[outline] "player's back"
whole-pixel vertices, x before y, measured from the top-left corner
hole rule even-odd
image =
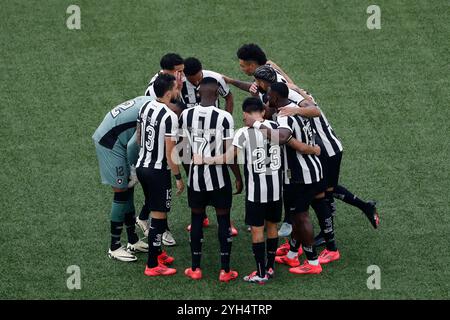
[[[233,138],[233,133],[234,123],[231,114],[214,106],[205,107],[198,105],[184,111],[180,118],[180,127],[183,131],[183,136],[188,138],[192,153],[200,155],[204,157],[212,157],[220,155],[224,153],[222,141]],[[195,191],[208,191],[220,189],[227,183],[229,183],[229,178],[228,171],[224,165],[195,165],[191,162],[189,176],[189,186],[193,187]]]
[[[178,119],[175,113],[168,108],[165,104],[155,100],[154,100],[142,106],[139,112],[137,120],[140,124],[140,128],[141,138],[139,156],[136,167],[140,167],[160,169],[168,169],[166,154],[166,148],[165,137],[173,137],[177,135],[178,125]]]
[[[319,158],[315,155],[301,153],[286,145],[284,148],[284,181],[287,185],[292,182],[307,184],[315,182],[319,182],[322,178],[322,167]],[[310,120],[297,115],[295,116],[278,116],[277,121],[280,128],[288,128],[292,133],[292,137],[303,143],[310,145],[314,145],[315,143]]]
[[[244,156],[244,172],[246,183],[247,200],[254,202],[259,202],[264,203],[272,201],[277,201],[281,198],[282,174],[282,153],[280,145],[275,142],[272,142],[264,136],[261,130],[256,128],[242,127],[236,133],[233,142],[234,145],[241,149]],[[273,121],[265,120],[263,123],[267,128],[275,129],[279,126]]]
[[[153,100],[153,98],[144,96],[140,96],[122,103],[113,108],[110,112],[107,113],[99,127],[97,128],[92,137],[98,143],[107,148],[112,149],[117,144],[121,147],[126,148],[127,143],[133,135],[136,129],[136,124],[140,108],[147,103]]]

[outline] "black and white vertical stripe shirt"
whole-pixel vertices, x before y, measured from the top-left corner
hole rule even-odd
[[[200,103],[200,96],[198,91],[199,85],[195,85],[190,82],[185,78],[183,82],[183,87],[181,91],[181,98],[188,108],[190,108]],[[230,93],[230,89],[228,85],[223,78],[221,74],[208,70],[202,70],[203,78],[207,77],[211,77],[217,80],[219,87],[218,92],[221,97],[226,97]],[[217,99],[215,104],[216,108],[220,106],[219,99]]]
[[[137,120],[140,125],[141,138],[139,156],[136,167],[152,168],[157,169],[168,169],[166,154],[165,137],[170,136],[176,138],[178,127],[178,119],[175,113],[169,109],[166,105],[155,100],[154,100],[147,103],[141,107]]]
[[[319,138],[317,142],[321,147],[322,151],[325,152],[328,157],[331,157],[344,150],[341,142],[338,138],[322,110],[317,106],[321,112],[321,116],[308,119],[311,123],[314,134],[318,135]],[[289,89],[289,94],[288,99],[292,102],[291,106],[295,106],[299,107],[299,105],[305,98],[300,94],[294,90]],[[267,102],[266,96],[263,97],[263,102]],[[273,119],[275,120],[278,116],[274,113]]]
[[[233,141],[233,145],[241,149],[244,155],[244,172],[246,184],[246,196],[248,201],[262,203],[277,201],[281,199],[282,185],[282,151],[280,145],[271,143],[263,134],[260,129],[244,127],[236,131]],[[263,125],[269,128],[276,129],[278,126],[274,121],[264,120]]]
[[[309,184],[321,181],[323,177],[322,165],[318,157],[314,155],[310,155],[302,154],[285,144],[284,149],[284,183],[289,184],[294,183]],[[292,137],[299,141],[310,145],[314,145],[313,134],[310,121],[297,115],[298,116],[278,116],[277,120],[279,127],[289,129],[292,133]]]
[[[320,109],[321,113],[320,117],[315,117],[310,119],[313,129],[320,139],[317,141],[321,148],[323,153],[326,153],[329,158],[343,151],[343,147],[341,142],[336,135],[333,129],[329,123],[324,113]]]
[[[204,157],[212,157],[224,154],[224,140],[228,140],[233,138],[234,122],[231,114],[214,106],[205,107],[198,105],[188,109],[184,110],[180,116],[179,125],[182,132],[180,135],[188,139],[190,149],[190,154],[198,154]],[[228,170],[227,165],[195,165],[191,162],[189,172],[189,177],[188,186],[195,191],[209,191],[221,189],[227,184],[231,183]]]
[[[157,98],[155,93],[154,90],[153,86],[154,82],[158,76],[162,73],[162,70],[161,70],[153,76],[149,82],[146,90],[145,91],[144,95],[146,96],[150,96],[155,99]]]

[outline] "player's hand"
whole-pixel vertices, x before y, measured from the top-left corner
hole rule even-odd
[[[183,180],[181,178],[180,180],[176,180],[176,186],[177,190],[176,195],[178,196],[183,192],[185,187],[184,184]]]
[[[236,180],[235,182],[236,188],[236,192],[232,194],[235,195],[237,195],[242,193],[243,189],[243,181],[241,180]]]
[[[254,126],[252,125],[257,121],[248,113],[244,112],[243,115],[243,121],[246,126],[250,127]]]
[[[279,116],[293,116],[297,114],[298,114],[299,108],[300,107],[291,107],[287,106],[279,109]]]
[[[321,149],[319,145],[316,145],[312,148],[314,148],[314,153],[316,156],[320,156],[321,152]]]
[[[203,165],[204,163],[204,161],[202,155],[194,153],[193,156],[193,164],[196,165]]]
[[[257,84],[255,82],[253,83],[252,84],[249,89],[250,94],[254,96],[258,96],[259,95],[258,88]]]

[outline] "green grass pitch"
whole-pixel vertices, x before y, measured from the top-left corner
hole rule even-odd
[[[305,1],[143,1],[48,1],[21,1],[2,2],[0,13],[0,124],[1,148],[0,299],[40,299],[344,299],[449,298],[450,146],[449,1]],[[205,279],[195,283],[182,275],[190,260],[187,226],[190,215],[185,194],[175,199],[170,224],[179,245],[168,251],[176,257],[177,276],[150,280],[143,275],[145,254],[135,264],[115,263],[105,256],[109,243],[109,213],[112,197],[110,188],[100,184],[97,162],[91,136],[106,113],[116,104],[143,93],[148,80],[158,69],[159,58],[166,52],[175,51],[186,57],[193,55],[201,59],[205,67],[244,80],[250,80],[239,71],[235,53],[240,44],[256,42],[299,84],[313,93],[345,146],[341,182],[360,197],[378,199],[382,227],[376,232],[356,209],[338,201],[337,238],[343,259],[325,267],[321,276],[295,277],[283,265],[277,268],[276,278],[265,286],[252,286],[240,280],[229,284],[218,283],[219,261],[215,219],[209,209],[212,225],[205,233],[203,266]],[[241,234],[233,242],[232,265],[243,276],[254,269],[249,236],[243,225],[243,195],[234,198],[232,214]],[[81,30],[68,30],[66,9],[72,3],[81,7]],[[366,9],[372,3],[381,7],[381,30],[368,30]],[[66,268],[71,265],[80,265],[82,290],[68,290]],[[381,267],[381,290],[369,290],[366,285],[368,265]],[[235,123],[241,127],[240,105],[246,94],[235,89]],[[143,203],[142,191],[137,187],[136,205]]]

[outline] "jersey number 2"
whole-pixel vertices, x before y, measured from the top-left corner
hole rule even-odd
[[[253,164],[255,173],[266,173],[266,164],[265,166],[266,158],[266,150],[263,148],[257,148],[252,152],[252,156],[256,159]],[[270,146],[269,152],[270,162],[270,168],[272,171],[276,171],[280,169],[281,165],[280,148],[278,145]]]

